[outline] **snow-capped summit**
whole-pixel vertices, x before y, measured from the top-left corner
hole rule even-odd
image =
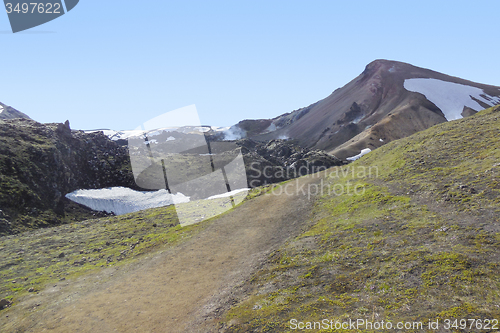
[[[327,97],[304,108],[270,119],[245,120],[232,127],[232,132],[238,132],[239,128],[247,137],[259,140],[267,140],[286,137],[294,140],[304,147],[326,150],[342,159],[357,155],[361,151],[368,148],[372,150],[393,140],[405,137],[440,123],[457,119],[474,114],[481,110],[500,103],[500,87],[477,83],[397,61],[375,60],[366,66],[361,74],[343,87],[335,90]]]

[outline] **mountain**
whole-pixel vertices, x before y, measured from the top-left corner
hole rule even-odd
[[[209,192],[217,186],[218,178],[205,177],[215,170],[219,170],[236,161],[241,151],[245,169],[235,169],[227,174],[234,180],[242,178],[241,183],[231,185],[233,189],[246,188],[251,188],[280,182],[343,164],[344,162],[321,150],[304,148],[288,140],[275,139],[264,142],[248,139],[226,141],[220,140],[223,132],[215,130],[201,131],[200,128],[186,126],[177,128],[162,128],[149,131],[119,131],[105,130],[101,131],[113,141],[128,148],[136,172],[141,169],[135,179],[138,186],[146,190],[157,190],[165,188],[165,177],[167,177],[169,186],[175,185],[173,192],[179,192],[188,196],[192,199],[202,199],[210,196],[205,191]],[[161,160],[161,156],[168,156],[167,162]],[[152,152],[155,163],[151,163],[150,155]],[[187,189],[182,184],[188,185]]]
[[[18,118],[25,119],[31,119],[30,117],[23,113],[15,109],[0,102],[0,119],[14,119]]]
[[[116,186],[150,190],[159,189],[154,186],[141,186],[137,180],[161,179],[160,186],[164,186],[163,169],[158,165],[152,165],[143,176],[134,179],[126,146],[132,139],[140,141],[134,154],[147,153],[153,147],[156,152],[169,151],[181,141],[205,136],[215,152],[221,150],[218,155],[207,154],[206,146],[190,151],[177,160],[170,181],[199,178],[213,171],[209,162],[229,163],[241,147],[249,188],[286,180],[311,172],[318,168],[341,165],[343,160],[355,160],[370,151],[397,139],[403,138],[438,124],[472,115],[484,108],[500,103],[500,88],[469,81],[399,62],[384,60],[376,60],[368,65],[359,76],[343,87],[336,90],[328,97],[309,106],[272,119],[244,120],[229,129],[197,127],[166,128],[149,131],[96,131],[89,133],[71,130],[68,124],[39,124],[21,112],[0,102],[0,233],[9,233],[72,221],[96,213],[82,210],[81,206],[68,202],[64,195],[79,189],[95,189]],[[220,139],[233,140],[243,136],[247,139],[232,142],[229,146]],[[191,199],[204,198],[196,190]],[[326,155],[325,150],[336,156]]]
[[[229,136],[244,136],[259,140],[267,140],[281,138],[295,139],[299,145],[326,150],[342,159],[359,154],[362,150],[367,148],[372,150],[394,140],[405,137],[438,124],[468,116],[488,107],[500,104],[500,87],[477,83],[400,62],[385,60],[376,60],[369,64],[361,74],[343,87],[336,90],[329,96],[307,107],[271,119],[245,120],[231,127]]]
[[[94,131],[89,133],[70,129],[69,122],[63,123],[42,124],[29,119],[19,118],[0,120],[0,235],[9,234],[86,219],[104,213],[90,210],[69,200],[66,195],[79,189],[99,189],[111,187],[123,187],[138,190],[156,190],[166,188],[162,165],[152,164],[134,179],[130,155],[177,151],[175,147],[182,147],[190,141],[205,143],[210,136],[195,128],[166,129],[146,133],[128,132]],[[232,190],[249,187],[256,187],[286,180],[341,164],[340,160],[321,151],[303,148],[285,140],[275,140],[265,143],[246,139],[233,142],[211,142],[212,153],[208,153],[206,145],[178,154],[172,154],[168,160],[173,169],[169,173],[169,185],[179,185],[186,183],[195,188],[182,188],[176,192],[188,194],[191,200],[204,198],[202,189],[213,187],[204,176],[213,173],[211,162],[216,170],[232,162],[241,151],[244,163],[242,185]],[[139,142],[131,145],[129,140]],[[144,134],[149,140],[144,142]],[[195,178],[202,183],[194,183]],[[160,170],[160,175],[154,172]],[[108,201],[112,198],[103,198]]]
[[[222,215],[204,222],[183,227],[179,226],[174,207],[163,207],[127,215],[101,218],[1,238],[0,310],[4,320],[0,321],[0,332],[38,332],[48,328],[59,332],[128,330],[139,326],[144,331],[201,332],[291,332],[300,321],[302,328],[326,322],[324,331],[341,331],[332,327],[365,321],[355,328],[343,332],[362,331],[373,323],[387,332],[407,322],[413,332],[423,332],[430,321],[441,323],[469,318],[481,318],[472,324],[492,326],[500,315],[498,296],[500,285],[500,162],[500,106],[460,120],[440,124],[406,138],[394,141],[348,165],[309,177],[253,190],[242,204]],[[208,208],[203,200],[188,203],[193,212],[204,214]]]

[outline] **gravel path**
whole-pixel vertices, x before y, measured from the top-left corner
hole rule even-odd
[[[109,269],[76,281],[64,290],[74,291],[59,292],[54,288],[45,289],[37,299],[27,301],[51,304],[23,317],[13,318],[12,326],[7,324],[6,331],[51,332],[206,332],[217,331],[219,317],[234,301],[235,295],[245,293],[239,288],[265,261],[269,253],[276,249],[288,239],[300,233],[308,225],[312,203],[306,194],[309,184],[319,183],[320,177],[315,175],[291,181],[283,186],[287,186],[287,194],[278,195],[267,194],[256,197],[217,219],[213,220],[207,228],[185,243],[125,267]]]

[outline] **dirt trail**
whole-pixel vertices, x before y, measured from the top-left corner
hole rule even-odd
[[[216,331],[217,314],[228,308],[235,287],[243,283],[262,263],[270,252],[278,247],[291,237],[297,235],[309,221],[312,202],[307,195],[296,189],[304,185],[305,193],[309,184],[318,183],[321,179],[317,175],[291,181],[287,186],[289,195],[262,195],[251,200],[210,223],[207,228],[191,239],[179,246],[165,251],[154,258],[144,259],[138,265],[122,268],[122,272],[104,283],[94,283],[88,278],[85,286],[74,296],[62,295],[51,300],[52,305],[37,311],[37,315],[23,319],[23,331],[36,332],[203,332]]]

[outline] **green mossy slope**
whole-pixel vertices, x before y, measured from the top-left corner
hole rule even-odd
[[[266,266],[247,283],[250,292],[226,314],[222,325],[229,332],[292,332],[290,320],[308,321],[362,319],[374,321],[409,322],[423,322],[425,328],[429,320],[462,319],[500,319],[500,106],[483,111],[472,117],[438,125],[410,137],[387,144],[340,170],[332,169],[324,188],[324,194],[317,201],[313,215],[317,222],[313,227],[274,253]],[[347,188],[347,184],[355,184],[358,191],[339,195],[329,194],[327,189]],[[469,328],[455,332],[476,331]],[[332,330],[309,330],[328,332]]]
[[[147,253],[154,252],[166,246],[174,245],[189,238],[203,228],[205,224],[195,224],[184,228],[179,225],[174,206],[167,206],[124,215],[91,220],[28,232],[18,235],[0,237],[0,298],[12,299],[15,301],[29,293],[43,290],[48,284],[72,278],[110,266],[120,265]]]

